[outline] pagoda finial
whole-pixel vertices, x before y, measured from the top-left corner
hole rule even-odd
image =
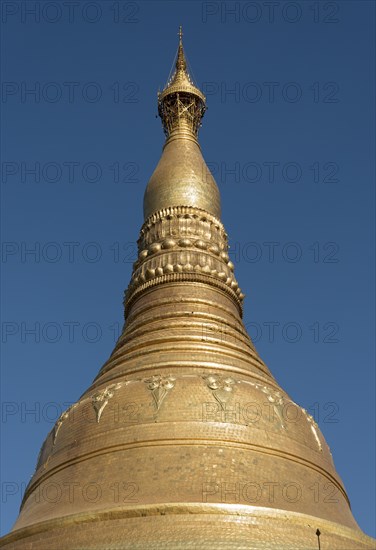
[[[179,43],[176,58],[175,70],[162,92],[158,93],[158,113],[162,120],[164,130],[167,137],[171,136],[172,132],[177,131],[182,131],[189,134],[196,139],[203,115],[206,109],[205,102],[205,96],[195,85],[187,69],[187,64],[184,52],[182,38],[184,33],[180,24],[178,33],[179,39]]]
[[[179,43],[177,56],[176,65],[176,70],[178,71],[182,71],[186,72],[187,64],[186,66],[186,61],[184,53],[182,40],[183,34],[182,27],[180,24],[178,36],[179,34]]]

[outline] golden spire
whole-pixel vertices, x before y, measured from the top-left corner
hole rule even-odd
[[[183,37],[182,26],[180,26],[179,29],[179,43],[177,56],[176,65],[176,70],[179,71],[185,71],[186,69],[186,61],[183,48],[182,37]]]
[[[167,137],[162,156],[148,184],[144,198],[144,212],[145,220],[156,211],[172,206],[195,207],[207,212],[220,219],[220,198],[218,188],[214,179],[202,156],[197,138],[202,118],[206,110],[205,97],[195,85],[187,69],[187,64],[184,52],[182,37],[182,26],[179,30],[179,41],[174,72],[162,92],[158,94],[158,112],[163,124],[164,131]]]

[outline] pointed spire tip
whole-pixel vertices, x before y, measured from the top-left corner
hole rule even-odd
[[[183,34],[182,27],[180,24],[179,31],[179,43],[176,61],[176,69],[182,71],[186,72],[187,64],[186,66],[186,61],[183,48],[182,39]]]

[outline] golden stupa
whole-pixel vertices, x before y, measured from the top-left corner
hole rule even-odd
[[[217,185],[204,161],[197,138],[205,108],[205,98],[188,73],[180,32],[175,72],[158,98],[159,113],[167,137],[161,158],[147,186],[144,199],[144,221],[138,242],[139,254],[125,298],[125,326],[113,352],[88,390],[60,417],[42,445],[35,472],[25,492],[20,514],[11,532],[2,539],[0,545],[8,550],[221,549],[326,550],[375,549],[375,541],[363,533],[352,516],[348,496],[336,471],[328,445],[312,417],[283,391],[258,355],[242,323],[242,293],[235,278],[233,265],[229,259],[227,236],[220,219],[220,199]]]

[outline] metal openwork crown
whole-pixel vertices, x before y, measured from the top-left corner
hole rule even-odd
[[[179,44],[176,59],[175,70],[164,89],[158,96],[158,113],[161,119],[166,136],[168,137],[175,131],[182,131],[190,133],[197,139],[199,129],[201,125],[201,120],[206,110],[205,97],[199,89],[195,86],[187,69],[187,65],[182,42],[182,29],[180,26],[179,33]]]

